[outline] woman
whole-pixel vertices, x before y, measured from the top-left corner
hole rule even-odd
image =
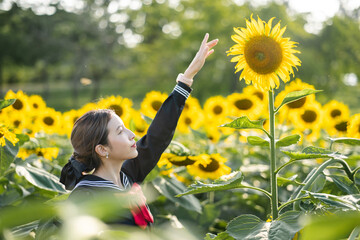
[[[136,142],[134,133],[125,127],[121,119],[111,110],[95,110],[86,113],[75,122],[71,136],[71,142],[75,152],[62,170],[60,182],[69,190],[73,190],[69,198],[72,199],[76,196],[93,198],[99,192],[108,191],[116,193],[127,193],[134,197],[127,215],[123,214],[114,222],[123,224],[136,225],[145,228],[153,222],[153,218],[147,206],[139,185],[156,165],[160,157],[172,140],[175,129],[186,100],[192,89],[193,78],[203,66],[206,58],[214,52],[213,47],[218,43],[217,39],[208,42],[209,34],[206,34],[196,55],[185,72],[177,77],[177,84],[172,92],[164,102],[153,120],[146,135]],[[91,170],[93,174],[82,174]]]

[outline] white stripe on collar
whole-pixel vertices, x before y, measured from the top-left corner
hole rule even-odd
[[[130,187],[130,183],[127,176],[123,172],[122,183],[124,187],[125,188],[120,188],[120,187],[116,185],[112,182],[108,180],[83,180],[78,183],[74,188],[73,190],[75,190],[77,188],[82,186],[86,187],[90,187],[109,188],[116,189],[121,191],[125,191],[126,190]]]

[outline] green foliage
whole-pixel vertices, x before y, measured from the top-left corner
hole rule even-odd
[[[229,223],[227,227],[227,231],[230,235],[236,239],[254,239],[285,240],[292,239],[297,232],[303,228],[299,222],[300,212],[293,211],[289,211],[279,216],[279,218],[275,220],[270,222],[266,222],[253,215],[246,214],[238,217],[234,219]]]
[[[342,137],[344,138],[329,138],[332,143],[341,143],[353,146],[360,146],[360,139],[354,138],[348,138]]]
[[[335,152],[321,148],[312,146],[311,146],[304,148],[301,152],[297,152],[281,151],[285,154],[291,158],[291,160],[300,160],[307,159],[326,158],[338,158],[340,159],[345,158],[347,157],[343,155],[336,152]]]
[[[200,213],[202,212],[200,203],[198,199],[193,196],[187,196],[183,198],[179,198],[173,197],[184,191],[186,188],[183,184],[174,178],[156,178],[153,182],[154,187],[163,195],[165,196],[172,201],[187,209]]]
[[[309,95],[317,93],[322,91],[322,90],[304,89],[299,91],[294,91],[287,94],[280,105],[277,107],[276,111],[277,111],[284,105],[293,102]]]
[[[251,136],[247,137],[247,142],[252,145],[255,146],[260,146],[269,147],[269,142],[259,137],[255,136]]]
[[[17,99],[8,99],[6,100],[0,100],[0,110],[9,106],[13,104],[16,100]]]
[[[6,139],[5,140],[5,146],[0,146],[0,176],[3,176],[6,171],[14,160],[19,150],[19,145],[17,144],[14,146],[11,142]]]
[[[301,138],[301,136],[297,134],[295,134],[293,135],[287,136],[281,139],[276,142],[276,146],[277,148],[281,147],[285,147],[295,144],[299,142]]]
[[[220,125],[220,127],[228,127],[236,129],[257,129],[264,130],[263,125],[265,120],[251,120],[246,116],[242,116],[232,121],[232,122]]]
[[[242,185],[243,176],[241,172],[234,172],[229,175],[226,175],[222,177],[222,179],[217,180],[210,184],[203,183],[199,181],[195,183],[190,185],[186,191],[182,193],[177,195],[177,197],[179,197],[190,194],[194,194],[208,192],[223,190],[226,190],[240,188],[246,188],[246,186]]]

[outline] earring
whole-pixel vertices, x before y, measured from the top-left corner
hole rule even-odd
[[[109,155],[110,154],[106,153],[106,157],[108,160]]]

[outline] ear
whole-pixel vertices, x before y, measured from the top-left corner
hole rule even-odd
[[[100,144],[98,144],[97,146],[96,144],[95,151],[99,156],[100,157],[106,157],[107,152],[108,152],[105,146],[104,146]]]

